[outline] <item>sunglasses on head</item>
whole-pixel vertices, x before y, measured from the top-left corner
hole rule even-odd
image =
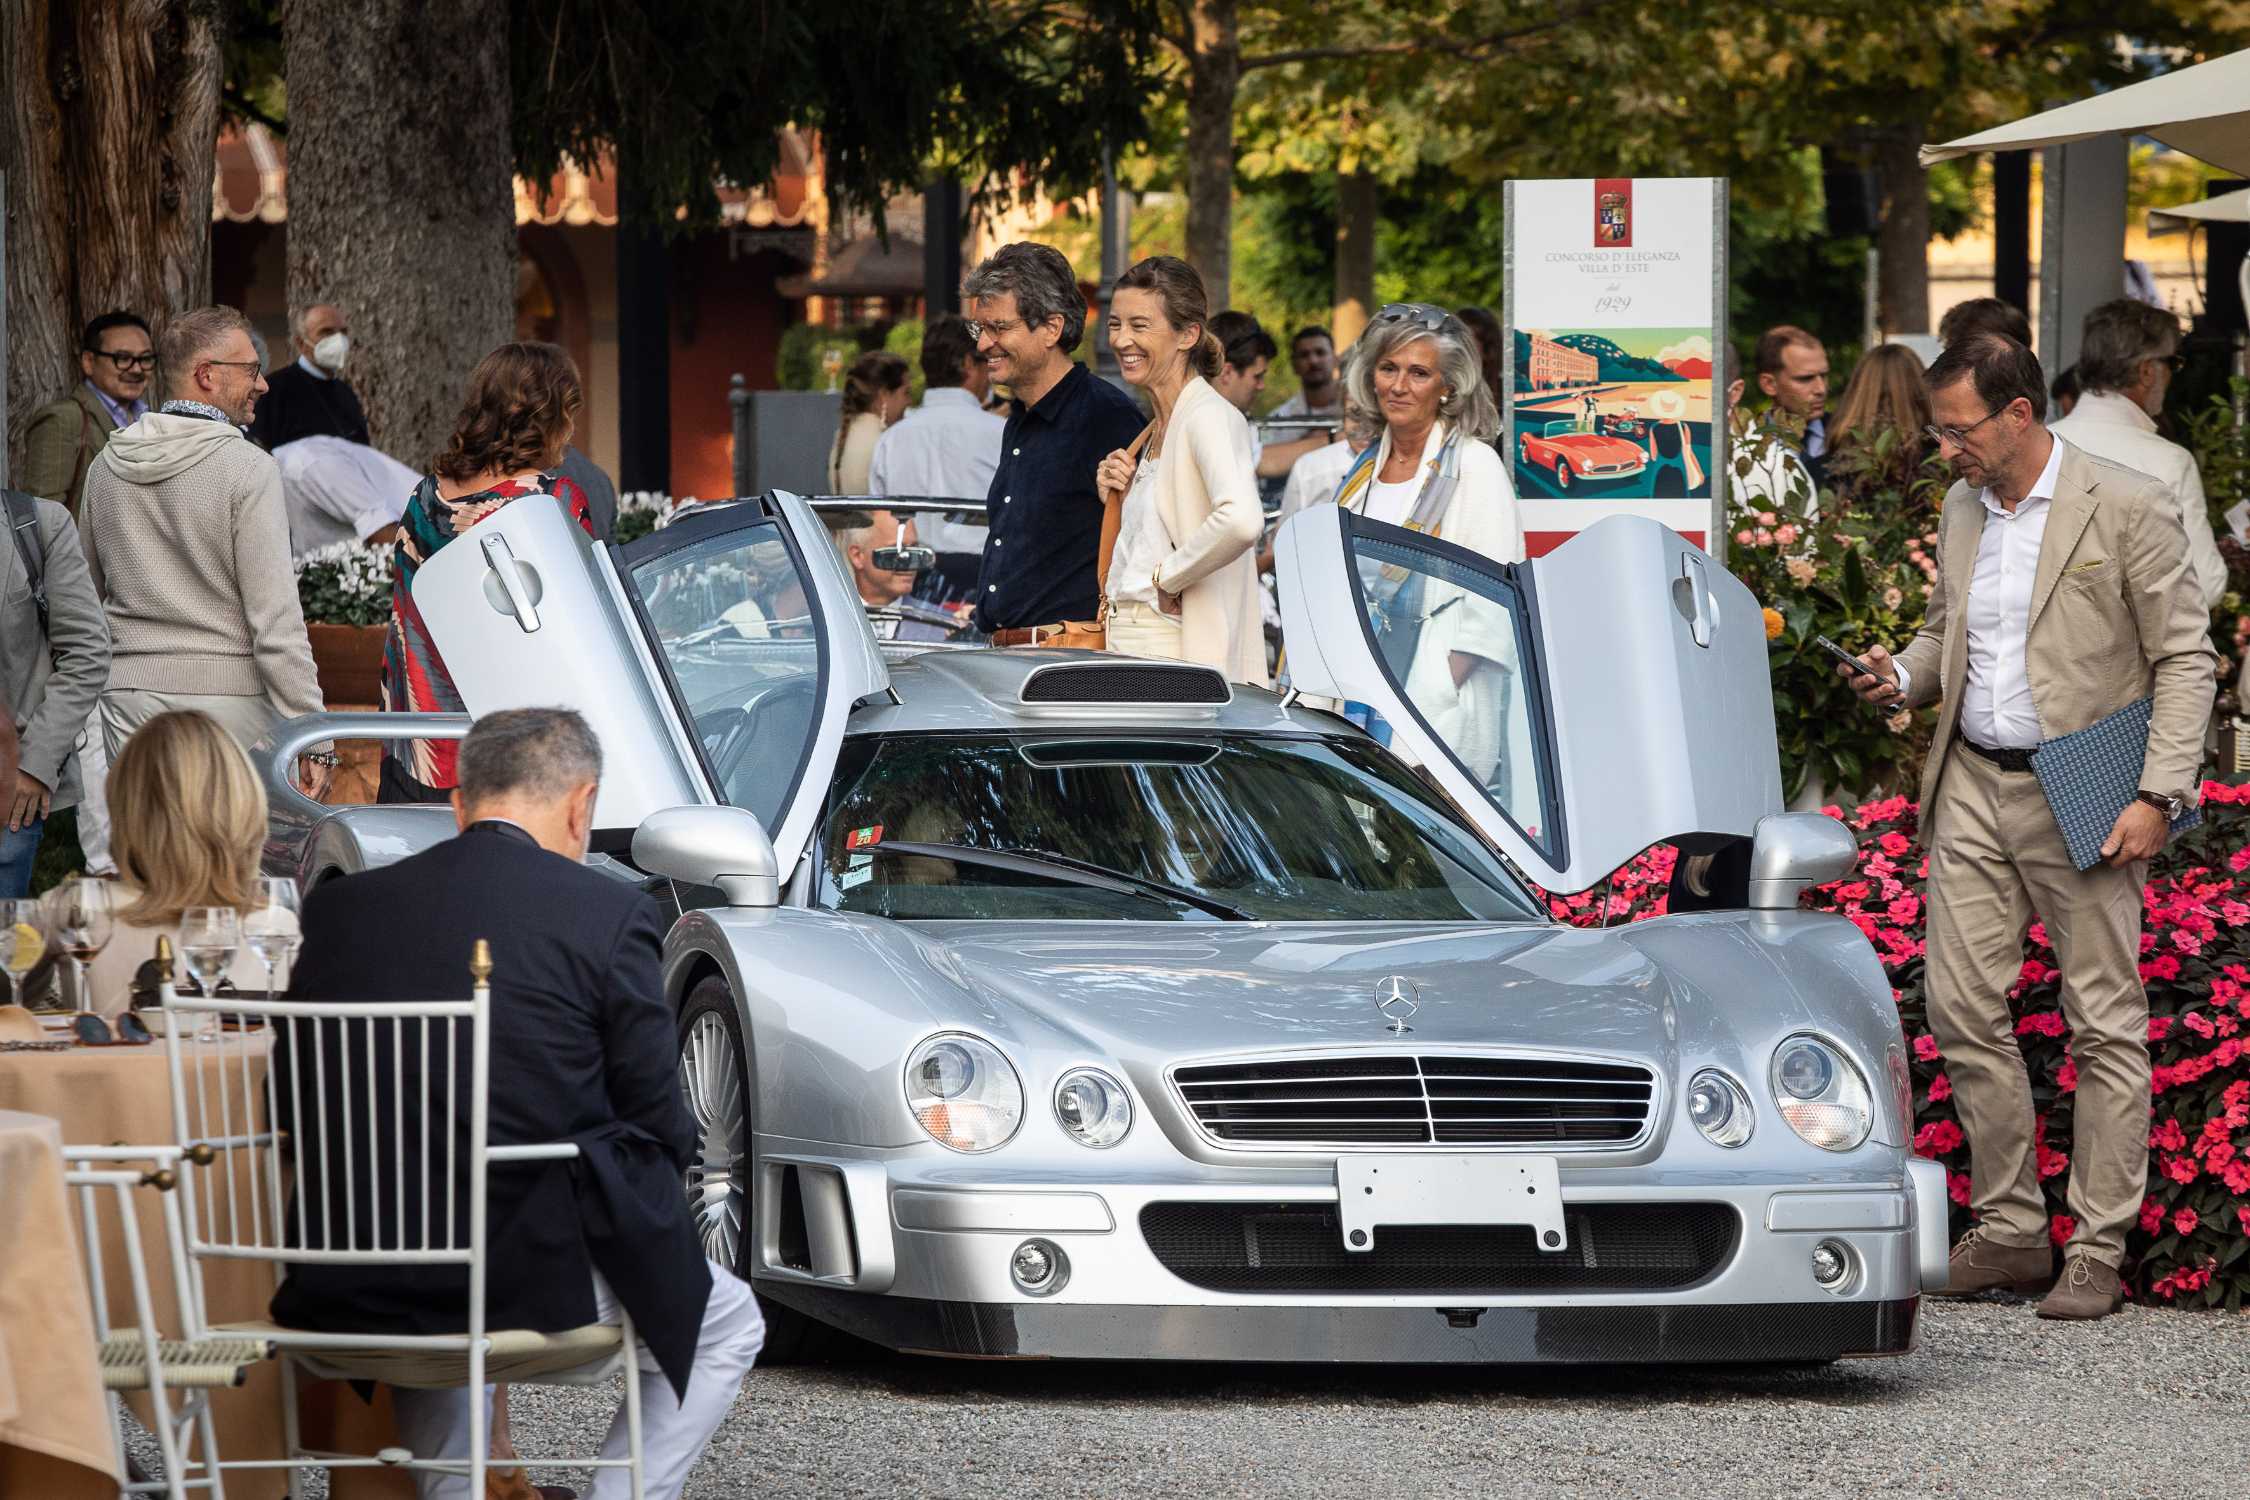
[[[81,1042],[97,1045],[119,1042],[132,1043],[148,1043],[154,1039],[139,1017],[128,1010],[119,1016],[114,1034],[110,1025],[100,1015],[89,1012],[76,1014],[72,1020],[72,1030]]]
[[[1371,321],[1375,323],[1406,322],[1433,334],[1443,330],[1450,324],[1461,328],[1455,315],[1442,308],[1422,303],[1391,303],[1381,308]]]

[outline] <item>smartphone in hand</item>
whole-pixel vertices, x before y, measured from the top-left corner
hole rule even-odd
[[[1881,679],[1881,674],[1877,673],[1863,660],[1824,635],[1816,635],[1813,639],[1815,644],[1839,662],[1852,670],[1854,677],[1865,676]]]

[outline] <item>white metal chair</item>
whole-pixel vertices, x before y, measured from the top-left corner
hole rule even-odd
[[[103,1387],[108,1393],[146,1392],[151,1404],[151,1425],[164,1465],[161,1479],[130,1479],[124,1494],[162,1494],[182,1500],[193,1490],[223,1500],[224,1486],[209,1399],[211,1390],[241,1385],[250,1367],[271,1356],[271,1347],[257,1338],[213,1335],[199,1328],[200,1274],[188,1254],[177,1187],[180,1150],[174,1146],[141,1147],[65,1147],[66,1182],[77,1198]],[[150,1269],[133,1196],[139,1190],[161,1194],[165,1255],[181,1325],[167,1338],[155,1312]],[[133,1314],[129,1330],[112,1327],[102,1234],[105,1201],[114,1214],[125,1257]],[[111,1395],[111,1420],[122,1472],[134,1472],[125,1439],[121,1403]]]
[[[227,1469],[397,1468],[463,1475],[481,1497],[491,1450],[485,1402],[472,1399],[467,1456],[418,1457],[397,1446],[371,1456],[309,1451],[302,1444],[295,1370],[325,1379],[366,1380],[414,1388],[483,1388],[489,1382],[594,1386],[624,1369],[627,1457],[527,1456],[509,1463],[628,1469],[634,1500],[643,1496],[642,1423],[631,1318],[555,1333],[487,1328],[487,1174],[515,1163],[575,1158],[576,1144],[493,1145],[488,1142],[490,952],[480,939],[471,964],[472,991],[466,1000],[366,1003],[295,1002],[254,996],[182,997],[175,990],[169,941],[158,944],[178,1141],[191,1165],[183,1219],[194,1258],[266,1260],[283,1277],[292,1266],[462,1266],[468,1279],[465,1329],[433,1335],[318,1332],[257,1320],[211,1331],[271,1341],[281,1358],[286,1459],[229,1461]],[[270,1037],[272,1065],[259,1083],[253,1048],[196,1041],[191,1029],[208,1020]]]

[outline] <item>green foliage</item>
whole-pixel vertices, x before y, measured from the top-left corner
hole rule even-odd
[[[840,389],[843,371],[867,345],[859,332],[800,322],[785,329],[779,338],[776,359],[776,384],[784,390],[817,390]],[[832,375],[824,359],[832,350],[838,355]]]
[[[713,0],[689,6],[657,0],[517,0],[511,26],[514,149],[519,171],[542,182],[568,157],[590,162],[608,149],[619,161],[620,213],[633,222],[675,234],[716,222],[715,180],[757,184],[773,173],[786,125],[819,132],[829,193],[844,205],[868,210],[879,223],[889,194],[924,180],[934,164],[965,177],[983,198],[1006,198],[1020,180],[1063,192],[1098,181],[1103,143],[1129,144],[1140,136],[1143,105],[1155,82],[1154,0],[919,0],[838,0],[807,6],[776,0]]]
[[[883,348],[906,359],[908,367],[909,390],[911,402],[919,403],[924,393],[925,382],[920,363],[920,353],[926,325],[922,319],[903,319],[891,326],[884,339]]]
[[[296,563],[296,580],[302,611],[306,622],[358,626],[387,624],[391,616],[392,584],[389,552],[345,540],[311,552]]]

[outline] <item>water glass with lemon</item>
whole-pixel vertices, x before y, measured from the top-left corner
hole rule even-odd
[[[4,970],[8,978],[10,1004],[20,1005],[23,979],[35,968],[47,951],[43,909],[39,901],[12,899],[0,902],[0,970]]]

